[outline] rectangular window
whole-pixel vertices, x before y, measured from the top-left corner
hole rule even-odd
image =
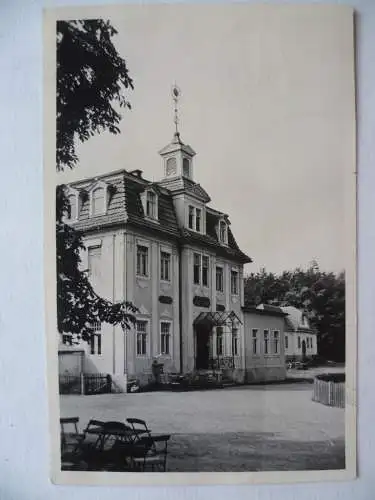
[[[194,207],[190,206],[189,207],[189,219],[188,223],[189,229],[194,229],[194,210],[195,212]]]
[[[227,242],[227,226],[225,222],[224,221],[220,221],[219,230],[219,234],[220,242],[225,243]]]
[[[208,287],[209,285],[209,257],[207,256],[202,256],[202,282],[203,286]]]
[[[224,288],[224,283],[223,268],[218,266],[216,268],[216,291],[221,292],[223,292]]]
[[[197,232],[201,232],[201,209],[196,208],[196,230]]]
[[[299,335],[297,340],[298,344],[298,349],[302,348],[301,347],[301,339]]]
[[[232,270],[231,271],[231,294],[234,295],[238,295],[238,271]]]
[[[285,348],[288,349],[288,335],[285,335]]]
[[[307,337],[306,340],[306,347],[309,348],[310,346],[309,341],[309,337]]]
[[[137,245],[137,275],[139,276],[143,276],[147,277],[148,275],[148,247],[140,245]]]
[[[152,218],[156,218],[156,196],[154,192],[150,191],[148,193],[147,191],[146,208],[146,212],[147,216]]]
[[[217,356],[219,356],[223,355],[223,331],[222,327],[216,327],[216,350]]]
[[[171,324],[168,322],[162,322],[161,325],[161,349],[160,353],[163,354],[169,355],[170,353],[170,332]]]
[[[269,352],[269,332],[268,330],[264,330],[264,354],[268,354]]]
[[[193,270],[194,276],[194,284],[200,284],[201,268],[201,258],[200,254],[198,254],[194,253],[194,272]]]
[[[238,329],[234,327],[232,329],[232,354],[233,356],[237,356],[238,354]]]
[[[254,355],[256,355],[258,353],[257,342],[258,333],[258,329],[252,329],[252,350]]]
[[[95,247],[89,247],[88,250],[88,273],[90,277],[97,278],[100,276],[100,267],[101,253],[101,249],[100,245]]]
[[[274,354],[278,354],[279,352],[279,333],[278,331],[274,331],[273,334],[274,352]]]
[[[136,322],[136,347],[137,355],[139,356],[143,356],[147,354],[147,321],[143,320],[139,320],[137,321]]]
[[[161,272],[160,279],[163,281],[170,281],[170,272],[171,256],[169,253],[161,251]]]
[[[101,341],[101,322],[97,321],[92,325],[93,327],[93,333],[91,334],[90,343],[90,353],[93,355],[100,355],[102,354]]]

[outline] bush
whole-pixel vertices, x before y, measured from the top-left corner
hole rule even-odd
[[[327,382],[340,383],[345,383],[345,373],[334,373],[330,374],[326,373],[327,374],[321,374],[316,376],[317,379],[320,380]]]

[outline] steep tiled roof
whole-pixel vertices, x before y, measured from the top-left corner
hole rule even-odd
[[[248,263],[252,260],[240,250],[231,231],[228,226],[228,244],[224,245],[219,242],[216,227],[219,220],[226,215],[208,208],[206,214],[206,235],[202,234],[179,227],[173,201],[173,196],[178,188],[188,195],[194,189],[196,195],[200,194],[201,198],[210,201],[209,196],[199,185],[188,179],[184,178],[177,179],[180,185],[175,184],[171,190],[167,188],[168,182],[164,181],[156,183],[152,183],[142,178],[139,170],[132,173],[122,170],[93,179],[76,182],[69,185],[80,193],[81,199],[81,207],[78,221],[73,224],[76,229],[89,232],[116,225],[129,225],[159,233],[178,240],[183,244],[193,243],[210,249],[214,249],[217,254],[241,263]],[[108,185],[108,201],[106,214],[93,217],[89,217],[89,197],[88,192],[99,179]],[[152,219],[145,217],[141,195],[147,188],[152,188],[158,195],[158,221]]]
[[[279,307],[280,310],[262,309],[257,308],[259,307],[251,306],[244,306],[242,309],[244,313],[250,313],[260,315],[269,316],[286,317],[286,313],[284,313]]]
[[[200,199],[204,202],[207,203],[211,201],[211,199],[206,191],[202,187],[202,186],[189,179],[186,177],[177,176],[179,177],[166,178],[157,183],[159,185],[164,187],[175,194],[178,192],[184,192],[184,193]]]

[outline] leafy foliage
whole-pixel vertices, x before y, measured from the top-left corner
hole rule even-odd
[[[279,275],[269,273],[264,269],[257,273],[253,273],[245,278],[245,302],[250,305],[258,305],[262,303],[284,306],[291,305],[306,311],[312,325],[318,333],[318,346],[319,354],[328,359],[343,361],[345,357],[345,277],[344,273],[335,274],[321,271],[317,263],[313,262],[306,271],[298,268],[292,271],[285,271]]]
[[[66,167],[72,168],[79,162],[75,149],[77,140],[82,142],[86,141],[92,136],[105,130],[115,134],[119,133],[118,125],[121,119],[119,112],[112,105],[117,102],[120,107],[130,108],[130,104],[125,97],[125,90],[133,87],[133,82],[129,75],[125,60],[120,57],[112,42],[112,37],[117,33],[110,23],[101,19],[94,20],[64,21],[57,21],[57,91],[56,95],[57,117],[57,142],[56,147],[57,169],[62,170]]]
[[[77,141],[84,142],[97,133],[107,130],[112,133],[119,133],[118,124],[122,116],[113,107],[115,102],[124,107],[131,107],[123,94],[125,90],[134,86],[128,74],[126,63],[118,54],[111,40],[116,31],[109,22],[98,19],[81,21],[57,21],[57,122],[56,151],[57,171],[75,167],[78,162],[76,151]],[[98,321],[121,325],[123,329],[129,328],[135,320],[134,313],[138,310],[132,303],[126,302],[114,303],[99,296],[90,283],[87,271],[81,269],[81,252],[85,250],[82,234],[64,222],[64,216],[70,209],[65,187],[61,185],[56,187],[56,230],[57,302],[58,329],[60,333],[65,332],[72,333],[73,341],[90,340],[93,330],[93,324]]]

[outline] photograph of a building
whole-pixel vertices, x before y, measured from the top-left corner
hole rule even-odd
[[[342,55],[352,32],[352,14],[329,8],[302,10],[227,6],[220,8],[205,6],[158,6],[109,9],[107,16],[50,18],[55,54],[48,63],[56,66],[56,117],[56,176],[50,181],[55,198],[56,270],[55,322],[48,333],[54,338],[49,356],[59,404],[52,418],[60,448],[54,477],[73,482],[76,476],[85,481],[85,472],[174,472],[191,473],[222,472],[269,473],[277,471],[348,471],[346,430],[346,379],[349,362],[346,353],[348,276],[352,278],[343,249],[346,243],[346,185],[351,166],[352,66]],[[213,29],[210,37],[203,36],[209,19]],[[179,37],[187,23],[193,28]]]

